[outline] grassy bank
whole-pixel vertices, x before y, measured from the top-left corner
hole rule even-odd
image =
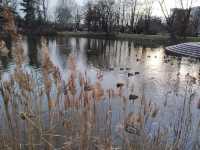
[[[103,39],[126,40],[130,40],[134,41],[139,44],[141,43],[144,45],[160,45],[160,44],[164,45],[168,45],[177,43],[188,42],[200,42],[200,37],[188,37],[185,39],[179,37],[177,41],[175,42],[170,40],[170,38],[167,34],[163,35],[152,35],[136,34],[118,33],[106,34],[108,33],[103,33],[85,32],[71,32],[65,31],[67,32],[58,32],[58,35],[60,35],[74,37],[81,37],[92,38]]]
[[[133,40],[137,39],[146,40],[161,40],[165,41],[169,39],[169,37],[165,35],[166,36],[160,35],[152,35],[136,34],[119,33],[109,33],[111,34],[103,33],[86,32],[71,32],[65,31],[67,32],[60,32],[57,34],[62,35],[68,36],[81,37],[97,38],[101,38],[118,39]]]

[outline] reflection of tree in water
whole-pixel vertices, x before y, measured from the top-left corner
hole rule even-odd
[[[73,48],[72,46],[71,39],[67,37],[58,37],[56,40],[56,44],[60,51],[62,53],[68,56],[71,52]]]
[[[8,55],[4,56],[5,55],[0,55],[0,63],[2,68],[0,69],[7,70],[9,67],[9,65],[12,61],[12,41],[10,37],[8,36],[9,37],[5,38],[4,39],[6,46],[6,47],[9,51]]]
[[[6,45],[7,48],[10,49],[12,48],[12,40],[10,36],[7,36],[7,37],[3,39],[5,41]]]
[[[79,50],[80,50],[80,38],[76,38],[75,41],[76,39],[76,49]]]
[[[146,51],[146,48],[144,47],[141,52],[140,49],[135,43],[131,41],[114,40],[110,40],[92,39],[87,39],[87,53],[88,63],[93,65],[98,68],[104,69],[108,69],[112,67],[118,67],[120,66],[127,67],[131,61],[138,59],[136,57],[140,55],[145,55]]]
[[[10,57],[4,56],[0,56],[0,58],[1,62],[0,63],[2,68],[0,69],[3,70],[1,69],[6,70],[10,67],[9,66],[10,62],[12,62],[12,58],[9,56]]]
[[[35,67],[38,68],[40,67],[41,63],[40,61],[39,63],[38,56],[38,52],[41,47],[41,43],[39,42],[41,42],[39,37],[35,37],[29,36],[27,38],[28,54],[29,58],[29,63],[30,65]]]
[[[106,55],[107,48],[109,49],[110,47],[108,43],[110,42],[106,40],[94,39],[87,39],[87,49],[86,54],[88,59],[88,63],[93,65],[97,67],[98,68],[108,68],[108,63],[107,63],[108,61]]]

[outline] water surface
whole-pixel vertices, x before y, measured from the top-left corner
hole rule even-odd
[[[54,38],[48,38],[48,44],[50,57],[52,61],[59,69],[64,80],[67,80],[68,76],[68,66],[67,64],[69,55],[74,55],[77,62],[77,69],[82,72],[86,72],[92,82],[96,82],[96,76],[99,71],[103,74],[102,86],[106,89],[115,88],[117,83],[122,82],[126,84],[127,91],[125,91],[127,95],[132,94],[139,96],[140,98],[144,96],[148,100],[154,102],[159,108],[159,112],[158,117],[149,124],[149,132],[152,133],[154,129],[160,125],[164,127],[169,126],[170,122],[176,120],[178,116],[178,112],[181,108],[183,104],[187,85],[187,77],[188,75],[196,79],[196,83],[192,87],[192,92],[194,95],[194,100],[192,101],[193,127],[196,127],[200,117],[200,111],[197,107],[197,103],[200,97],[199,87],[200,81],[200,64],[199,60],[194,59],[187,57],[179,57],[166,55],[162,45],[155,47],[139,45],[131,41],[95,39],[64,37],[58,37]],[[27,69],[40,74],[41,70],[42,58],[41,42],[40,38],[26,37],[25,36],[22,44],[25,51],[24,53],[25,57],[25,65]],[[9,79],[9,75],[15,67],[14,61],[12,58],[12,52],[7,56],[1,56],[0,69],[1,67],[1,76],[3,80]],[[120,121],[119,111],[123,104],[118,100],[112,102],[113,112],[112,123],[114,130]],[[134,104],[130,101],[127,105],[127,112],[133,112],[137,110]],[[133,76],[128,76],[128,74],[133,74]],[[104,104],[102,103],[102,109]]]

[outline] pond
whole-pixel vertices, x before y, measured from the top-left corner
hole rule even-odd
[[[142,143],[147,142],[147,146],[151,140],[154,146],[159,138],[156,133],[161,132],[165,134],[159,141],[160,146],[166,145],[170,146],[175,145],[181,149],[198,149],[199,144],[200,132],[199,126],[200,116],[199,102],[200,96],[200,64],[199,60],[187,57],[178,57],[165,54],[164,46],[144,46],[133,41],[119,40],[97,39],[66,37],[54,37],[47,40],[50,59],[59,71],[62,80],[67,81],[70,77],[69,69],[70,71],[69,58],[73,56],[76,63],[76,70],[86,75],[90,84],[95,84],[98,79],[105,92],[111,89],[117,90],[118,87],[125,96],[114,97],[110,100],[103,98],[96,105],[96,130],[92,131],[93,135],[98,137],[110,136],[112,148],[128,149],[127,143],[133,142],[137,143],[136,147]],[[34,76],[42,76],[42,66],[43,60],[41,39],[34,37],[23,37],[22,45],[24,50],[24,68]],[[151,115],[151,119],[147,119],[144,112],[144,117],[146,121],[143,130],[140,135],[133,133],[132,129],[126,129],[123,125],[125,120],[133,121],[136,118],[133,114],[141,111],[141,107],[149,105]],[[8,56],[1,56],[0,63],[2,81],[9,80],[11,75],[16,67],[15,61],[11,50]],[[0,126],[0,134],[4,135],[7,130],[6,123],[5,114],[3,110],[3,103],[1,102],[0,114],[2,114]],[[109,110],[111,111],[110,122],[110,126],[106,126],[108,120],[104,121],[108,116],[100,115]],[[56,139],[54,143],[55,148],[62,147],[66,141]],[[56,134],[66,135],[61,128],[61,124],[56,126]],[[73,118],[78,118],[75,113],[70,112],[63,118],[67,119],[69,114]],[[139,139],[145,135],[149,135],[149,139],[138,142],[137,138]],[[26,146],[27,141],[23,139],[19,142]],[[144,98],[146,103],[142,106]],[[90,145],[88,149],[94,149]],[[69,136],[74,138],[75,134]],[[106,132],[103,130],[110,130]],[[24,133],[27,131],[20,131]],[[38,80],[39,77],[34,80]]]

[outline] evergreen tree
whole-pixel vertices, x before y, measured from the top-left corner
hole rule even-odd
[[[3,16],[3,8],[4,7],[0,6],[0,32],[4,31],[3,30],[4,17]]]
[[[35,13],[35,9],[36,11],[35,4],[36,6],[35,0],[23,0],[21,4],[21,6],[24,8],[20,9],[25,13],[25,19],[26,23],[30,24],[29,25],[34,21],[35,21],[35,16],[36,18]]]
[[[88,31],[92,30],[91,29],[92,21],[92,17],[93,11],[92,4],[88,2],[86,8],[85,21],[86,26],[87,24]]]

